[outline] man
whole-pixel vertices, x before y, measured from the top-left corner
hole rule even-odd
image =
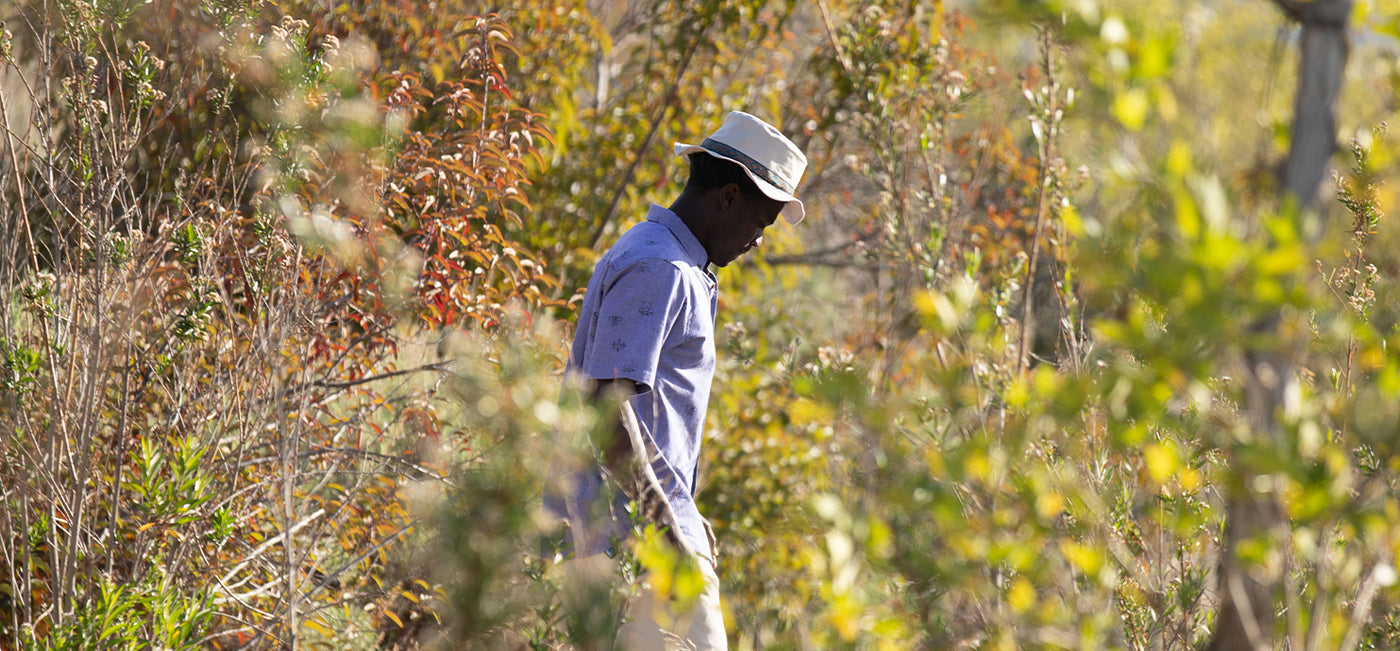
[[[628,230],[597,264],[586,293],[570,358],[569,372],[586,380],[596,400],[610,392],[627,398],[610,440],[597,440],[605,473],[622,488],[618,499],[606,504],[603,472],[586,472],[566,498],[549,497],[545,507],[568,522],[575,565],[605,563],[631,528],[626,507],[631,501],[649,522],[665,528],[677,548],[698,555],[705,586],[698,603],[686,613],[656,613],[657,605],[648,593],[631,605],[630,621],[618,635],[625,648],[663,648],[681,640],[700,649],[723,649],[727,645],[718,596],[717,559],[712,532],[694,504],[704,421],[715,364],[716,279],[709,265],[724,267],[761,243],[763,232],[781,215],[792,225],[804,218],[804,206],[793,194],[807,163],[804,155],[780,131],[750,114],[735,111],[700,145],[675,144],[675,154],[689,159],[690,173],[686,187],[668,209],[653,204],[645,220]]]

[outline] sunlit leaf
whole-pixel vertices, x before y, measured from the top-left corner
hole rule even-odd
[[[1140,131],[1144,125],[1150,108],[1148,92],[1142,88],[1134,87],[1118,93],[1114,97],[1112,108],[1112,114],[1124,127],[1131,131]]]

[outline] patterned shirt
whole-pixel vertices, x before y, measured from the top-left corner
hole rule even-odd
[[[585,295],[570,357],[569,372],[594,380],[625,378],[637,383],[641,392],[630,399],[643,431],[662,453],[652,466],[679,520],[680,533],[698,552],[707,553],[710,545],[694,500],[704,421],[715,365],[714,329],[717,300],[716,276],[709,272],[707,252],[679,217],[667,209],[653,204],[645,221],[630,228],[598,262]],[[607,551],[610,537],[624,535],[628,528],[625,498],[605,509],[596,504],[603,485],[596,469],[576,478],[576,491],[566,499],[546,498],[545,506],[557,515],[569,518],[576,558]]]

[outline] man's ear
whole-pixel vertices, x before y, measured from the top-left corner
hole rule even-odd
[[[738,200],[742,192],[738,184],[731,182],[720,188],[720,193],[718,198],[720,210],[727,210],[733,206]]]

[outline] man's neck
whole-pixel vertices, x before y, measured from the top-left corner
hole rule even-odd
[[[709,223],[703,217],[698,205],[699,197],[690,192],[684,192],[668,207],[690,231],[696,239],[706,251],[707,259],[706,268],[708,268],[711,255],[705,244],[707,240]]]

